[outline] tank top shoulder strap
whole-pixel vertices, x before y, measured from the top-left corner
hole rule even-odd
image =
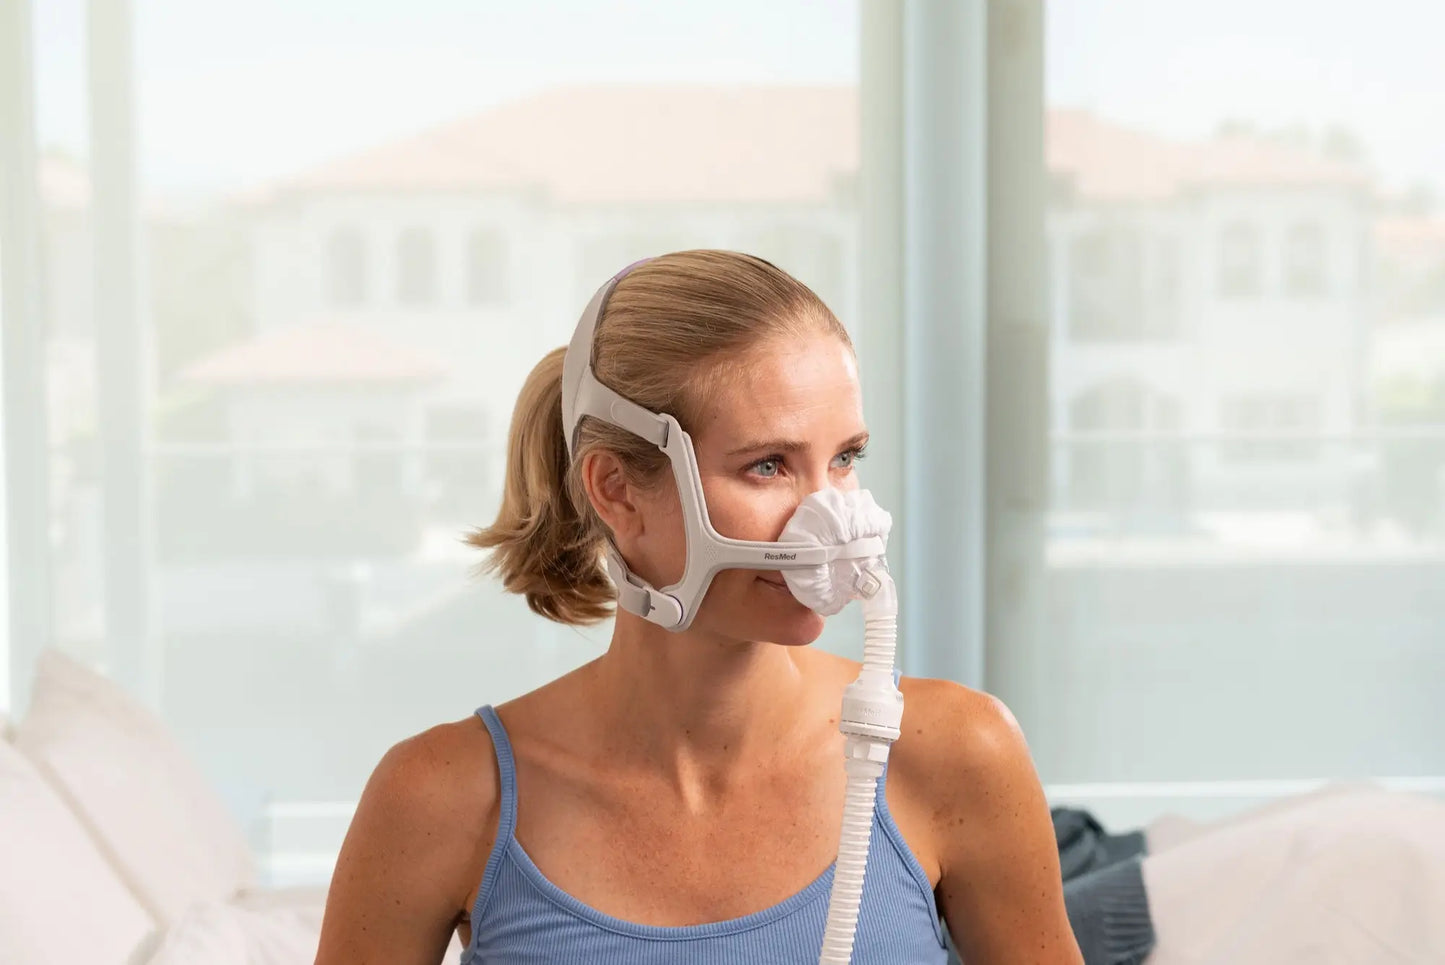
[[[494,853],[499,855],[511,841],[515,832],[517,808],[515,762],[510,741],[505,728],[492,705],[484,705],[476,711],[489,733],[493,746],[497,763],[499,778],[498,788],[500,811],[496,842]]]
[[[877,781],[874,813],[875,823],[882,831],[882,837],[886,840],[921,893],[925,902],[931,911],[931,921],[935,936],[941,946],[945,944],[944,927],[936,905],[936,899],[930,879],[905,839],[892,814],[887,801],[886,789],[891,755],[890,760],[885,762],[881,779]],[[902,674],[896,667],[893,671],[894,685],[898,687]]]
[[[496,836],[482,876],[471,913],[472,940],[462,957],[463,965],[472,962],[481,930],[479,926],[496,890],[503,863],[515,836],[517,808],[515,762],[510,740],[500,719],[491,705],[484,705],[475,711],[490,735],[498,770],[498,782],[499,816]]]

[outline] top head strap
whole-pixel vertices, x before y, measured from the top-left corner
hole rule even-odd
[[[624,428],[662,448],[667,442],[667,426],[665,420],[620,395],[597,380],[592,369],[593,340],[596,328],[605,311],[606,305],[618,282],[647,258],[623,269],[598,290],[584,310],[564,358],[562,393],[563,425],[569,460],[575,459],[578,430],[582,416],[590,415]]]

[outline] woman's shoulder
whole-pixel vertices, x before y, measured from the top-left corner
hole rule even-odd
[[[964,875],[991,875],[1026,853],[1031,855],[1052,844],[1045,797],[1020,726],[1005,703],[993,695],[945,680],[903,678],[904,712],[900,737],[889,754],[890,781],[898,780],[898,792],[920,819],[917,828],[927,853],[934,856],[943,875],[951,868]]]
[[[373,832],[397,847],[475,856],[488,854],[495,838],[500,809],[499,779],[494,750],[480,717],[474,716],[440,724],[402,740],[386,751],[370,777],[357,811],[367,813]],[[458,868],[468,873],[475,860],[460,861]]]
[[[909,751],[927,758],[940,757],[957,761],[1007,749],[1019,732],[1017,721],[1003,701],[993,695],[950,680],[902,676],[898,686],[904,697],[904,716],[899,744],[907,742]]]
[[[398,742],[384,754],[373,776],[387,792],[409,798],[413,807],[449,806],[470,800],[474,809],[477,795],[494,800],[499,792],[495,753],[485,726],[477,713],[465,718],[438,724]]]
[[[980,778],[989,783],[1008,779],[1022,768],[1033,769],[1018,721],[1000,698],[949,680],[904,676],[898,682],[905,701],[899,737],[890,750],[890,773],[913,789],[951,795],[961,787],[977,787]],[[815,657],[831,678],[830,685],[840,689],[857,677],[861,665],[855,661],[822,652]]]
[[[377,763],[360,797],[333,874],[321,940],[329,961],[380,954],[433,941],[444,947],[444,937],[467,915],[473,889],[495,839],[499,813],[497,782],[491,748],[480,720],[475,717],[435,726],[392,745]]]
[[[1038,782],[1020,725],[1003,701],[992,695],[948,680],[902,677],[899,686],[905,700],[900,737],[890,752],[890,770],[928,801],[935,816],[977,818],[1001,798],[1000,790],[1021,781]]]

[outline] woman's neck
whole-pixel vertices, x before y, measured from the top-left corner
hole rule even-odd
[[[749,761],[775,761],[780,751],[798,748],[805,731],[813,731],[819,703],[803,667],[814,657],[807,649],[725,639],[696,630],[669,632],[629,613],[618,613],[609,651],[592,663],[589,676],[610,754],[664,776],[687,798],[702,802],[723,792],[740,776],[740,764]]]

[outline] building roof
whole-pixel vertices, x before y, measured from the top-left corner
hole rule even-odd
[[[820,202],[855,176],[859,165],[859,107],[855,88],[832,86],[693,86],[589,85],[548,90],[350,155],[265,187],[253,199],[312,192],[538,190],[563,203],[736,202]],[[1147,200],[1168,198],[1196,184],[1366,184],[1368,174],[1357,165],[1326,158],[1306,148],[1240,135],[1191,142],[1175,141],[1108,121],[1084,110],[1054,109],[1047,117],[1047,154],[1050,171],[1070,177],[1079,197],[1097,200]]]
[[[280,191],[315,191],[540,189],[560,202],[809,202],[826,200],[858,167],[859,116],[853,89],[837,87],[586,86],[547,91],[325,164],[272,187]]]
[[[432,355],[394,343],[361,326],[322,323],[284,329],[224,348],[215,354],[192,363],[181,371],[178,378],[187,382],[228,387],[287,384],[299,385],[403,383],[428,381],[445,375],[446,366]]]
[[[1077,197],[1093,200],[1146,201],[1168,199],[1187,189],[1200,186],[1367,185],[1368,173],[1358,165],[1325,157],[1305,148],[1242,135],[1225,135],[1201,141],[1177,141],[1122,126],[1082,110],[1058,109],[1049,112],[1047,123],[1047,164],[1051,173],[1071,179]]]
[[[1392,254],[1408,254],[1417,253],[1433,258],[1445,257],[1445,216],[1407,215],[1397,215],[1380,218],[1374,225],[1375,242],[1383,249]]]

